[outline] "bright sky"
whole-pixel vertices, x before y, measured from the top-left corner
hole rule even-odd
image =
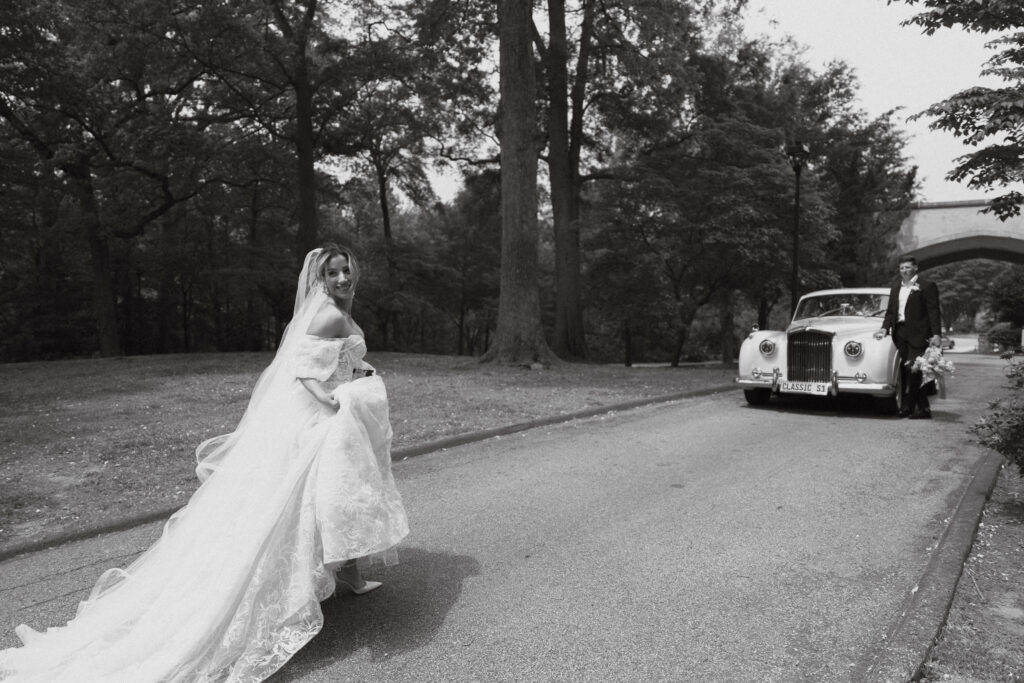
[[[834,59],[841,59],[854,68],[859,76],[862,108],[874,117],[899,106],[904,109],[895,116],[901,121],[956,92],[983,82],[979,75],[984,61],[992,54],[983,45],[992,38],[948,28],[928,37],[916,26],[900,26],[901,22],[917,12],[901,1],[888,6],[885,0],[751,0],[747,24],[749,34],[790,35],[808,48],[805,56],[810,66],[819,69]],[[927,118],[904,123],[908,134],[907,154],[911,163],[919,166],[922,199],[929,202],[985,199],[985,193],[968,189],[965,184],[949,182],[944,177],[953,166],[953,159],[971,150],[950,134],[929,130]],[[998,79],[985,79],[985,85],[999,85]]]

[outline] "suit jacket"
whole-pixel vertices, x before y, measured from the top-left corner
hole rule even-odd
[[[901,330],[901,336],[916,346],[926,346],[931,337],[941,333],[941,318],[938,289],[934,282],[918,278],[917,282],[918,290],[910,293],[906,304],[904,326]],[[898,280],[891,289],[887,309],[882,327],[892,334],[899,319],[899,296],[901,285]]]

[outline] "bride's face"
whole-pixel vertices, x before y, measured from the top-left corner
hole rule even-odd
[[[337,255],[328,261],[324,270],[324,278],[327,292],[334,298],[340,300],[346,300],[351,299],[354,293],[354,283],[348,258],[344,255]]]

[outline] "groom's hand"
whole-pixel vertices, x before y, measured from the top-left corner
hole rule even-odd
[[[873,335],[876,340],[880,340],[885,337],[887,333],[886,329],[883,328],[876,331]]]

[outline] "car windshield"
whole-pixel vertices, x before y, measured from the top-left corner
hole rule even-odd
[[[838,293],[818,296],[808,297],[801,300],[794,316],[794,320],[817,317],[838,316],[883,317],[888,303],[888,294],[846,293]]]

